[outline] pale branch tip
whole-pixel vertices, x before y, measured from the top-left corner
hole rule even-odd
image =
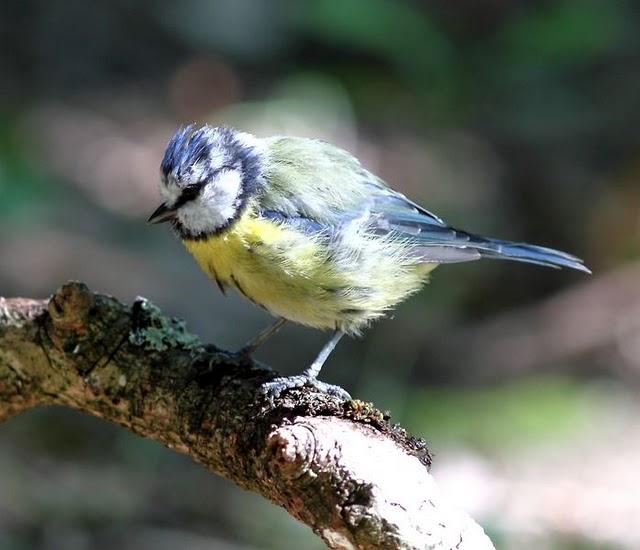
[[[162,314],[157,307],[141,297],[130,307],[112,297],[93,293],[81,282],[66,283],[48,301],[0,297],[0,421],[39,405],[63,405],[108,420],[188,455],[212,471],[268,498],[311,527],[332,548],[379,548],[488,549],[494,547],[476,522],[450,504],[439,492],[429,471],[431,456],[423,440],[413,437],[370,404],[355,400],[344,402],[306,387],[290,390],[271,403],[260,390],[261,385],[277,376],[275,372],[247,358],[204,344],[187,330],[183,321]]]

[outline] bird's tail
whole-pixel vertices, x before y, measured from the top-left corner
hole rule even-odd
[[[526,243],[519,243],[470,235],[469,246],[476,249],[481,257],[497,259],[511,260],[535,264],[556,268],[567,267],[588,273],[592,273],[584,264],[582,259],[565,252],[553,249]]]

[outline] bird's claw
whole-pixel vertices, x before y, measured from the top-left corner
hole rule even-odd
[[[260,391],[268,398],[271,403],[287,390],[307,386],[315,389],[320,392],[325,393],[344,401],[352,400],[350,394],[345,390],[339,386],[326,383],[304,374],[286,377],[279,377],[265,383],[261,386]]]

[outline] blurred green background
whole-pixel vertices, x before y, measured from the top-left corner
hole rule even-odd
[[[230,124],[259,135],[282,133],[319,137],[346,147],[397,188],[457,226],[485,234],[557,247],[584,257],[594,276],[501,262],[481,262],[440,268],[428,287],[357,341],[343,342],[324,369],[324,380],[345,385],[354,396],[372,401],[429,442],[435,454],[434,473],[445,493],[482,523],[501,549],[640,548],[640,402],[640,13],[637,2],[601,0],[549,1],[249,0],[115,1],[3,0],[0,23],[0,294],[45,297],[70,277],[129,301],[144,294],[170,313],[186,319],[190,329],[221,346],[235,349],[269,321],[265,313],[235,296],[220,296],[168,230],[145,225],[145,218],[158,203],[157,178],[162,149],[177,125],[193,121]],[[213,476],[188,459],[103,422],[59,409],[33,411],[0,426],[0,549],[161,549],[165,548],[278,549],[321,548],[311,532],[265,501]],[[289,326],[262,350],[259,357],[286,373],[298,372],[322,345],[325,334]]]

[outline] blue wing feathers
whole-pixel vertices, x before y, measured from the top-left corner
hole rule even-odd
[[[326,225],[322,223],[304,216],[290,216],[278,211],[272,210],[262,210],[258,213],[264,218],[266,218],[276,222],[285,223],[304,233],[312,234],[316,234],[321,232],[325,232],[329,229]]]
[[[568,253],[540,246],[482,237],[446,225],[444,221],[399,194],[377,196],[372,203],[372,215],[377,217],[376,224],[381,231],[396,231],[403,237],[415,241],[426,261],[446,263],[477,259],[481,257],[496,259],[506,259],[557,268],[566,267],[591,273],[580,259]],[[458,253],[453,253],[452,249],[457,249]]]
[[[322,223],[301,213],[295,216],[271,209],[260,210],[259,214],[269,219],[287,224],[305,233],[314,234],[321,232],[328,234],[336,233],[349,222],[363,217],[367,218],[370,229],[376,234],[397,236],[405,242],[414,243],[416,253],[423,261],[431,263],[449,263],[474,260],[480,258],[503,259],[529,263],[556,268],[566,267],[589,273],[590,271],[579,258],[565,252],[545,247],[478,236],[446,225],[443,220],[391,189],[371,184],[371,197],[357,208],[337,212],[332,221]]]
[[[436,227],[430,224],[425,224],[418,232],[412,231],[411,236],[420,246],[426,249],[433,248],[446,248],[451,247],[470,250],[478,252],[474,258],[481,257],[496,259],[505,259],[541,265],[555,268],[566,267],[586,272],[590,272],[580,259],[565,252],[540,246],[477,236],[448,226]],[[430,261],[437,261],[438,257],[432,250],[424,256]],[[393,224],[394,228],[402,227],[402,223],[398,220]],[[443,256],[442,263],[450,262]]]

